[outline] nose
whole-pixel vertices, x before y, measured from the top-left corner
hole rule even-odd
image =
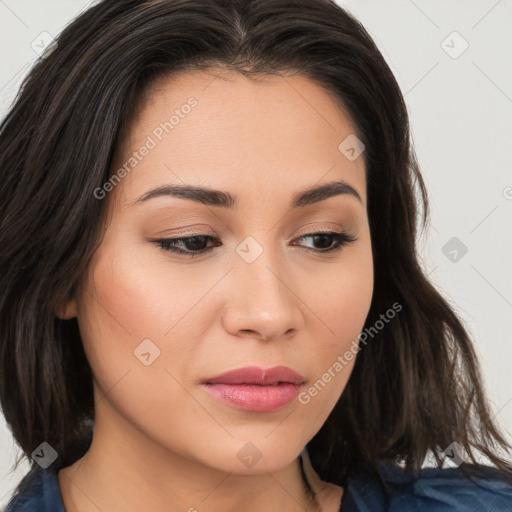
[[[228,297],[229,297],[223,317],[224,328],[231,334],[240,337],[252,337],[266,341],[288,338],[300,329],[303,323],[302,306],[298,291],[286,264],[280,264],[270,250],[266,250],[251,264],[241,260],[235,262],[235,267],[230,274]]]

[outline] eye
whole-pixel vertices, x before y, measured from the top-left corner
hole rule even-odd
[[[190,258],[204,253],[210,251],[213,247],[208,247],[207,242],[212,240],[217,241],[221,241],[217,238],[209,235],[196,235],[183,238],[171,238],[155,240],[153,241],[157,246],[166,251],[189,256]],[[177,246],[185,247],[185,251]],[[220,246],[220,243],[215,244]]]
[[[162,250],[189,257],[194,257],[210,251],[214,248],[221,245],[219,237],[198,234],[193,236],[174,238],[156,239],[151,241]],[[295,240],[311,239],[312,245],[320,245],[320,248],[304,247],[305,250],[316,253],[328,253],[341,250],[345,246],[352,242],[357,241],[356,237],[344,232],[332,231],[326,231],[324,232],[317,232],[301,236]],[[214,242],[214,245],[208,246],[208,242]],[[294,242],[291,245],[301,245]]]
[[[352,242],[356,241],[355,237],[345,232],[329,231],[321,232],[303,235],[296,240],[301,240],[309,238],[312,240],[313,245],[315,244],[320,245],[320,248],[305,248],[308,250],[318,253],[326,253],[340,250],[345,246]]]

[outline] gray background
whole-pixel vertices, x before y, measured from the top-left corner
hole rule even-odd
[[[495,416],[512,438],[512,379],[510,369],[512,358],[511,329],[512,325],[512,63],[509,56],[512,45],[512,0],[462,0],[447,2],[440,0],[353,0],[340,2],[359,18],[374,38],[398,80],[408,105],[416,151],[428,189],[432,210],[431,225],[420,242],[423,264],[432,279],[460,314],[475,340]],[[63,27],[91,2],[75,0],[0,0],[0,118],[4,117],[21,81],[50,35],[56,36]],[[11,466],[18,451],[0,413],[0,506],[5,504],[9,496],[29,466],[26,462],[15,473],[11,473]]]

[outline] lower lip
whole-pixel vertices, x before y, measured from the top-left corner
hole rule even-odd
[[[237,385],[236,384],[201,384],[204,389],[216,398],[240,409],[256,412],[267,412],[277,410],[295,399],[300,391],[301,385],[287,383],[283,383],[276,385],[257,385],[241,384]]]

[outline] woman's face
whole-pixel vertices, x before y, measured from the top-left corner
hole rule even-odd
[[[67,304],[66,317],[77,315],[84,346],[94,374],[96,409],[96,435],[108,439],[115,448],[139,452],[141,459],[151,453],[152,465],[173,456],[228,472],[244,473],[274,471],[291,462],[321,427],[343,392],[356,358],[343,357],[349,349],[353,354],[372,300],[373,266],[366,203],[367,199],[364,161],[354,140],[354,127],[327,92],[302,76],[266,77],[264,84],[238,74],[190,72],[153,84],[132,121],[128,135],[116,157],[115,178],[96,195],[109,203],[109,219],[103,239],[88,267],[78,294]],[[224,372],[247,366],[271,367],[283,365],[303,376],[304,383],[297,388],[290,385],[242,387],[203,386],[203,381]],[[342,181],[349,186],[334,193],[309,194],[298,202],[296,197],[313,188]],[[155,188],[168,187],[204,187],[204,192],[152,193]],[[214,389],[234,393],[239,402],[217,398]],[[262,398],[264,392],[277,398],[272,402]],[[182,241],[158,243],[171,237]],[[340,246],[347,235],[355,239]]]

